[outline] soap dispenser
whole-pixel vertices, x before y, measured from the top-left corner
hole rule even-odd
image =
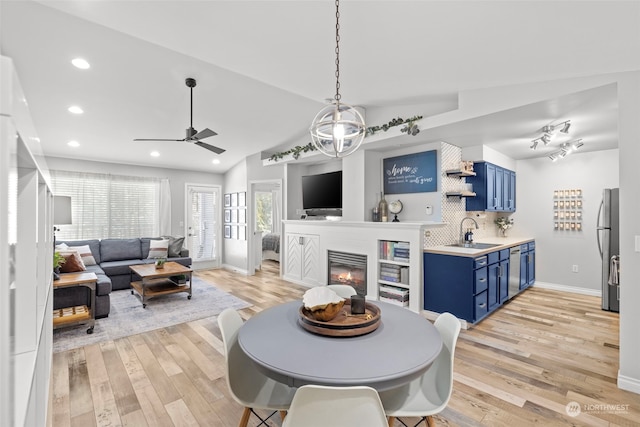
[[[473,243],[473,233],[471,228],[468,228],[467,231],[464,236],[465,243]]]

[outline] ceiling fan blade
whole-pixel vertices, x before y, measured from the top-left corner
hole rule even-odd
[[[146,139],[135,139],[132,141],[167,141],[176,142],[185,141],[185,139]]]
[[[208,150],[213,152],[217,154],[220,154],[226,151],[226,150],[201,142],[195,142],[195,145],[197,145]]]
[[[218,134],[214,131],[207,128],[205,128],[205,129],[197,133],[191,137],[191,139],[198,140],[217,135]]]

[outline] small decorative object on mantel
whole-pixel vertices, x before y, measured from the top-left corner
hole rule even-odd
[[[402,212],[403,206],[402,202],[400,200],[396,200],[389,203],[389,210],[393,215],[394,213],[394,218],[391,222],[399,222],[398,217],[398,213]]]
[[[511,228],[513,226],[514,222],[515,221],[511,218],[505,217],[498,217],[495,221],[495,223],[498,227],[499,234],[503,237],[507,237],[507,230]]]
[[[158,269],[163,269],[165,264],[166,260],[165,258],[157,258],[155,262],[155,268]]]

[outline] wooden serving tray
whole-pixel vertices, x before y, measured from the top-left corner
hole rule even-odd
[[[338,337],[349,337],[363,335],[371,332],[377,329],[381,321],[381,314],[380,310],[377,306],[370,303],[366,303],[365,308],[365,314],[355,315],[351,314],[350,300],[347,299],[343,307],[334,319],[326,322],[315,320],[304,306],[300,306],[298,323],[306,330],[320,335]]]

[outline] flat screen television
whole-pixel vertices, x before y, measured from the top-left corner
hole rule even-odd
[[[313,215],[312,211],[333,211],[333,214],[341,212],[342,204],[342,171],[336,171],[327,173],[302,176],[302,187],[303,209],[307,210],[307,214]],[[320,213],[320,215],[325,214],[331,213]]]

